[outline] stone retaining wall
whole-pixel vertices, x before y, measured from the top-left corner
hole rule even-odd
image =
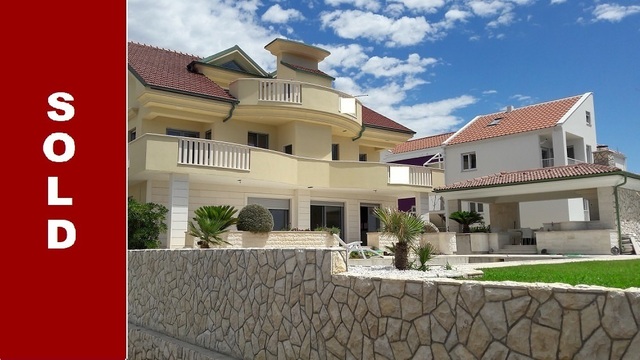
[[[558,284],[499,283],[443,279],[430,281],[371,278],[346,274],[344,251],[331,249],[207,249],[203,250],[149,250],[129,252],[129,321],[137,335],[129,337],[129,359],[172,359],[183,343],[202,354],[211,350],[246,359],[375,359],[636,359],[640,351],[640,289],[620,290],[596,287],[576,287]],[[174,351],[161,353],[150,350],[160,341],[149,335],[155,332],[162,334],[162,342],[175,338]]]

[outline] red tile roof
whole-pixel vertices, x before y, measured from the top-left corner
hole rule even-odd
[[[465,180],[434,189],[434,191],[442,191],[461,190],[485,187],[489,186],[512,185],[520,184],[532,182],[558,180],[617,172],[621,171],[621,168],[589,163],[580,163],[580,164],[543,168],[510,172],[501,172],[486,176]]]
[[[313,69],[304,67],[299,65],[297,65],[285,62],[280,62],[284,65],[293,69],[307,72],[329,78],[333,80],[335,79],[335,78],[320,70]]]
[[[447,142],[448,145],[463,143],[519,133],[548,128],[555,126],[563,117],[584,95],[575,96],[539,104],[532,105],[507,111],[478,116],[462,129]],[[498,118],[500,118],[499,123],[495,125],[488,125]]]
[[[362,121],[364,125],[375,128],[379,128],[406,133],[414,134],[416,133],[412,130],[368,108],[363,105],[362,108]]]
[[[450,131],[449,133],[439,134],[421,138],[408,140],[407,142],[398,145],[390,151],[395,154],[426,149],[441,146],[444,141],[455,133]]]
[[[196,56],[136,43],[128,42],[128,63],[131,69],[145,85],[155,87],[162,88],[167,90],[190,93],[195,95],[212,97],[227,101],[236,101],[236,99],[228,93],[216,83],[210,80],[204,75],[193,73],[187,70],[187,66],[193,61],[201,59]]]

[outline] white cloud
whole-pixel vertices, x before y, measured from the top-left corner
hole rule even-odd
[[[472,16],[473,16],[473,14],[467,11],[462,10],[458,9],[451,9],[446,12],[444,16],[446,20],[451,21],[464,21],[468,18]]]
[[[372,11],[378,11],[380,8],[380,3],[376,0],[325,0],[325,3],[334,7],[339,6],[342,4],[349,4],[355,7],[361,8]]]
[[[429,13],[434,13],[445,5],[445,0],[392,0],[392,1],[401,3],[409,9]]]
[[[482,92],[483,95],[496,94],[497,92],[497,91],[492,89],[490,90],[486,90]]]
[[[598,4],[593,11],[593,14],[595,18],[594,21],[602,21],[619,22],[624,18],[631,15],[635,14],[640,13],[640,5],[636,5],[626,6],[615,4]]]
[[[365,48],[359,44],[339,45],[330,45],[316,44],[314,45],[328,51],[332,54],[326,58],[319,65],[320,69],[335,77],[339,75],[338,70],[347,71],[350,69],[360,69],[370,57],[365,52]]]
[[[283,9],[279,4],[275,4],[266,11],[262,16],[262,20],[266,22],[276,23],[283,24],[287,23],[291,21],[300,20],[304,19],[304,17],[300,11],[293,9]]]
[[[509,98],[525,104],[529,104],[533,103],[534,99],[531,96],[519,94],[517,94],[512,96]]]
[[[275,38],[284,36],[271,29],[261,26],[257,17],[258,1],[239,1],[231,2],[220,0],[193,0],[188,2],[165,0],[129,0],[128,5],[128,36],[129,40],[205,57],[234,46],[238,45],[262,67],[269,72],[275,69],[274,57],[268,52],[263,47]]]
[[[466,120],[453,114],[458,110],[462,109],[477,102],[475,97],[468,95],[463,95],[458,97],[441,100],[433,102],[387,108],[381,107],[380,112],[394,120],[401,123],[416,132],[415,138],[442,133],[453,130]]]
[[[500,26],[506,26],[510,24],[514,21],[515,16],[514,13],[510,12],[506,12],[502,14],[498,17],[498,18],[492,21],[487,24],[488,27],[492,27],[494,28]]]
[[[356,10],[351,10],[347,11],[334,11],[321,14],[321,20],[323,27],[331,27],[337,35],[343,38],[351,39],[364,38],[378,42],[385,42],[386,45],[392,47],[414,45],[420,43],[425,37],[429,33],[433,31],[431,25],[422,17],[404,17],[397,19],[390,18],[382,15]]]
[[[557,4],[561,4],[566,2],[568,0],[551,0],[550,3],[552,5]]]
[[[391,57],[381,57],[375,56],[370,58],[362,67],[362,72],[378,77],[391,77],[422,73],[425,71],[427,66],[437,64],[437,60],[433,58],[422,58],[417,54],[414,53],[409,55],[406,61]]]
[[[469,6],[476,15],[483,17],[495,16],[504,12],[512,9],[513,5],[507,2],[498,0],[472,0],[468,2]]]

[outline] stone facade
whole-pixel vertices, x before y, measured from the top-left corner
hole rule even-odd
[[[203,250],[149,250],[129,252],[129,359],[215,359],[206,355],[207,351],[215,351],[245,359],[556,359],[636,359],[640,351],[640,288],[623,290],[585,286],[461,281],[449,279],[427,280],[387,279],[349,275],[346,271],[345,251],[333,249],[207,249]],[[162,352],[154,349],[161,345]]]
[[[622,234],[635,234],[635,238],[640,238],[640,192],[629,189],[619,188],[618,191],[618,195],[621,230]]]

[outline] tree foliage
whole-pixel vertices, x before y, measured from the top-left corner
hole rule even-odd
[[[164,205],[153,203],[141,203],[131,197],[128,200],[128,249],[143,249],[158,248],[160,244],[159,235],[167,231],[167,225],[165,221],[168,210]]]
[[[424,230],[425,224],[421,218],[412,213],[390,208],[374,208],[374,215],[380,220],[381,230],[382,233],[391,235],[395,237],[397,241],[395,245],[394,264],[397,269],[402,270],[408,269],[408,255],[409,247],[413,241],[420,237]]]
[[[240,210],[238,217],[237,228],[241,231],[247,231],[255,233],[266,233],[272,231],[274,224],[273,217],[269,210],[263,206],[258,204],[249,204]]]
[[[471,233],[470,225],[483,221],[483,216],[475,211],[457,211],[450,214],[449,219],[453,220],[457,222],[463,226],[463,233]]]

